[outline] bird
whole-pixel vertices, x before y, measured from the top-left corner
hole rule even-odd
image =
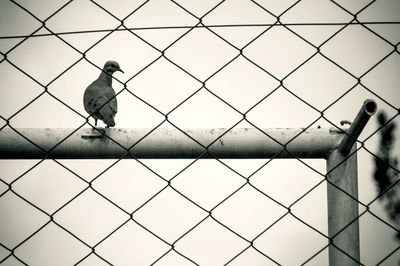
[[[124,73],[117,62],[112,60],[108,60],[105,64],[98,78],[89,85],[86,89],[83,96],[83,104],[86,111],[90,116],[94,118],[95,122],[95,127],[97,127],[97,119],[102,120],[106,124],[106,128],[115,126],[115,122],[114,118],[118,110],[118,106],[115,92],[112,86],[112,75],[117,71]]]

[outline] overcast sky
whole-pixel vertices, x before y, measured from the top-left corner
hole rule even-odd
[[[377,102],[379,111],[385,111],[400,126],[399,111],[400,24],[369,22],[400,22],[400,4],[399,0],[348,1],[303,0],[296,4],[292,1],[207,0],[93,1],[56,1],[0,0],[0,127],[4,127],[7,119],[14,128],[69,128],[88,127],[82,101],[84,89],[100,74],[100,69],[108,59],[116,60],[125,72],[114,74],[113,86],[118,93],[118,112],[115,118],[117,128],[138,128],[173,127],[165,118],[180,128],[229,128],[241,121],[245,112],[248,122],[242,121],[235,127],[282,128],[330,127],[340,125],[341,120],[353,120],[365,99],[370,98]],[[29,265],[72,265],[90,253],[90,249],[66,231],[61,226],[89,245],[94,246],[119,226],[125,224],[95,248],[97,254],[114,265],[147,265],[154,262],[170,249],[172,242],[178,252],[200,265],[223,265],[247,247],[248,243],[209,217],[182,238],[187,231],[209,214],[166,186],[168,179],[177,176],[171,183],[174,188],[206,210],[210,210],[245,183],[245,179],[267,162],[250,180],[261,193],[249,185],[245,186],[213,211],[216,219],[247,240],[252,240],[287,212],[287,207],[316,185],[322,183],[291,207],[292,212],[321,233],[327,235],[326,182],[322,182],[326,171],[325,160],[263,160],[197,160],[133,160],[0,160],[0,261],[7,257],[3,265],[21,265],[2,245],[15,251],[16,256]],[[254,241],[255,247],[278,263],[285,265],[297,265],[306,261],[328,244],[328,239],[287,214],[286,216]],[[373,266],[398,247],[393,229],[369,213],[360,217],[361,263]],[[377,192],[373,179],[373,155],[367,151],[377,152],[377,121],[373,117],[359,137],[367,148],[358,150],[359,199],[365,206],[375,199]],[[275,265],[272,261],[250,247],[232,261],[232,265]],[[190,261],[171,250],[156,265],[193,265]],[[48,222],[50,215],[85,189],[94,177],[94,190],[88,189],[54,215],[57,224],[50,222],[26,242],[24,240]],[[370,206],[371,212],[393,226],[380,201],[374,201]],[[326,265],[328,260],[328,248],[308,263],[312,265]],[[104,261],[92,254],[82,261],[83,265],[107,265]],[[383,265],[393,265],[400,260],[400,251],[396,251]],[[134,210],[134,219],[160,238],[154,236],[133,221],[125,223]],[[357,12],[357,21],[369,23],[347,25]],[[189,28],[198,24],[200,16],[204,25],[213,27]],[[290,26],[269,26],[278,20]],[[39,207],[44,213],[25,202],[21,197]],[[23,7],[46,24],[41,23],[18,5]],[[8,184],[19,178],[13,185],[13,192],[8,190]],[[120,25],[123,18],[123,25],[134,30],[128,32]],[[52,37],[52,33],[75,32]],[[38,36],[25,39],[20,36],[33,34]],[[395,150],[400,151],[400,144],[397,140]],[[121,29],[110,34],[108,30]],[[43,93],[46,86],[49,93]]]

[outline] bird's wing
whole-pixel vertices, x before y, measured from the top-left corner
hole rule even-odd
[[[99,90],[94,86],[90,85],[85,91],[83,100],[85,109],[89,114],[96,112],[101,106],[105,102],[101,99],[105,97],[101,94],[101,90]]]
[[[109,102],[110,107],[113,112],[116,113],[118,112],[118,108],[117,99],[115,95],[115,92],[112,87],[108,87],[104,92],[105,98],[106,96],[108,100],[111,99]]]
[[[109,106],[114,114],[118,111],[117,101],[114,90],[109,86],[103,86],[95,82],[88,86],[88,87],[85,91],[83,100],[85,109],[88,113],[92,113],[98,111],[101,106],[105,106],[109,105]]]
[[[118,106],[116,97],[114,97],[109,103],[111,110],[115,113],[119,112],[118,111]]]

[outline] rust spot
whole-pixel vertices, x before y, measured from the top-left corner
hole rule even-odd
[[[224,146],[224,143],[222,139],[219,139],[220,144],[223,146]]]

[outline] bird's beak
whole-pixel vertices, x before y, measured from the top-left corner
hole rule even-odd
[[[117,71],[119,71],[123,73],[125,72],[123,70],[119,68]]]

